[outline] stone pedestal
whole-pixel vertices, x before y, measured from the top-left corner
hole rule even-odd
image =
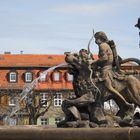
[[[4,127],[0,127],[0,140],[139,140],[140,138],[140,129],[138,128],[52,128],[37,126],[19,126],[9,127],[2,126]]]

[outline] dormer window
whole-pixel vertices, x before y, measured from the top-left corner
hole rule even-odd
[[[26,72],[25,75],[25,82],[32,82],[33,78],[33,76],[32,72]]]
[[[72,75],[68,73],[67,74],[67,80],[69,81],[73,81],[73,75]]]
[[[56,82],[60,81],[61,76],[60,78],[60,72],[54,72],[53,75],[53,80]]]
[[[41,72],[40,75],[40,80],[41,82],[45,82],[46,81],[46,77],[47,75],[45,73]]]
[[[13,83],[17,82],[17,72],[10,72],[9,75],[9,82]]]

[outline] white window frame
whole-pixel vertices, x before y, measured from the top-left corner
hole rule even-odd
[[[40,74],[40,80],[41,82],[45,82],[46,81],[46,77],[48,75],[42,72]]]
[[[40,93],[41,99],[41,103],[46,102],[44,101],[48,100],[48,94],[46,93]],[[43,107],[47,107],[48,105],[48,101],[47,103],[43,105]]]
[[[15,72],[10,72],[9,75],[9,81],[12,82],[17,82],[17,73]],[[14,77],[14,78],[13,79],[13,77]]]
[[[61,120],[62,122],[62,119],[57,117],[56,119],[55,117],[55,124],[58,124]]]
[[[9,106],[15,106],[16,105],[16,101],[15,97],[9,97]]]
[[[48,125],[48,118],[40,118],[40,121],[41,125]]]
[[[73,81],[73,75],[72,75],[68,73],[67,74],[67,80],[69,81]]]
[[[26,72],[25,75],[25,82],[32,82],[33,78],[33,76],[32,72]]]
[[[56,82],[60,81],[60,77],[61,79],[60,75],[61,77],[60,72],[54,72],[53,75],[53,80]]]
[[[62,102],[62,93],[57,93],[54,98],[54,106],[61,106]]]

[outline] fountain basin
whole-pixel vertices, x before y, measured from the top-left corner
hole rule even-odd
[[[36,126],[1,126],[0,129],[0,140],[140,140],[140,128],[60,128]]]

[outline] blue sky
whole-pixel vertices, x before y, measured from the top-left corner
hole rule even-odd
[[[88,42],[92,35],[92,29],[94,28],[95,31],[102,31],[106,32],[109,38],[114,40],[117,46],[118,53],[123,57],[135,57],[140,58],[139,38],[138,34],[139,30],[134,27],[140,14],[140,0],[68,0],[5,0],[0,0],[0,53],[4,53],[6,51],[10,51],[17,54],[22,50],[26,54],[62,54],[66,51],[78,52],[82,48],[87,48]],[[91,51],[94,53],[98,53],[98,49],[97,45],[93,41],[91,45]]]

